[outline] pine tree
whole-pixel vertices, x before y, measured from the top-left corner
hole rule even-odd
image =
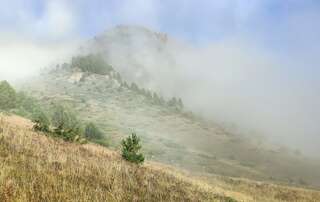
[[[123,83],[122,81],[122,86],[126,88],[129,88],[129,86],[125,80]]]
[[[160,104],[160,99],[156,92],[154,92],[153,95],[153,99],[156,104]]]
[[[143,154],[137,152],[141,149],[140,140],[135,133],[132,133],[132,135],[128,137],[124,140],[123,139],[121,143],[122,147],[122,157],[128,161],[139,164],[143,163],[145,158],[144,158]]]
[[[136,91],[136,92],[139,91],[139,88],[136,83],[133,82],[131,85],[131,90]]]
[[[177,105],[177,99],[174,97],[172,98],[168,101],[168,105],[171,107],[176,107]]]
[[[120,73],[117,72],[115,77],[118,82],[121,83],[122,81],[122,79]]]
[[[184,107],[184,105],[181,98],[178,99],[178,104],[177,102],[179,109],[183,109]]]

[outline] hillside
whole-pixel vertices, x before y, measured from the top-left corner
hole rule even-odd
[[[99,146],[91,144],[83,145],[63,142],[62,140],[48,138],[42,134],[38,134],[32,131],[31,126],[31,122],[22,118],[14,116],[7,117],[1,116],[0,126],[1,130],[1,174],[0,197],[1,201],[227,201],[228,198],[208,186],[175,174],[156,164],[151,163],[141,167],[128,163],[124,162],[119,155],[115,152]]]
[[[149,161],[144,166],[137,166],[123,161],[117,152],[108,149],[94,144],[86,144],[68,143],[61,140],[48,137],[43,134],[32,132],[32,124],[29,120],[16,116],[0,115],[0,154],[1,162],[0,201],[230,201],[315,201],[320,198],[320,192],[279,186],[228,178],[215,177],[212,186],[173,168]]]
[[[193,115],[185,109],[179,109],[160,103],[142,89],[128,85],[114,70],[105,75],[85,73],[77,69],[70,69],[70,64],[65,64],[64,67],[55,68],[51,72],[43,74],[24,84],[23,89],[38,99],[41,103],[49,108],[56,102],[63,103],[73,109],[85,121],[95,122],[105,133],[103,144],[117,148],[121,139],[132,132],[138,133],[142,140],[147,159],[161,162],[191,171],[196,174],[216,174],[234,177],[239,177],[294,185],[320,187],[320,162],[297,154],[285,148],[268,145],[262,141],[251,139],[229,132],[226,128]]]

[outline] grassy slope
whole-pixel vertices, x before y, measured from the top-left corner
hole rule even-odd
[[[53,101],[62,101],[68,104],[79,113],[79,117],[97,123],[111,141],[113,146],[117,146],[121,139],[133,130],[141,136],[147,158],[169,164],[195,172],[248,178],[258,180],[275,181],[283,183],[306,185],[303,183],[320,187],[320,163],[306,159],[302,156],[298,156],[275,148],[269,148],[264,145],[260,145],[249,140],[229,133],[217,125],[199,120],[186,117],[169,109],[152,103],[145,97],[125,88],[120,89],[114,86],[115,81],[101,76],[90,76],[83,82],[75,84],[68,81],[71,76],[69,72],[59,72],[44,76],[25,86],[28,90],[33,89],[32,94],[48,105]]]
[[[150,163],[140,167],[123,161],[117,153],[96,145],[91,144],[83,145],[63,142],[60,140],[49,138],[43,135],[32,132],[30,121],[14,116],[12,117],[1,117],[0,125],[1,129],[0,154],[1,161],[0,184],[0,201],[227,201],[227,197],[208,186],[166,170],[160,166]]]
[[[0,180],[0,201],[232,201],[231,197],[240,201],[317,201],[320,197],[320,192],[267,184],[223,177],[212,177],[210,185],[167,166],[151,162],[139,167],[123,161],[116,152],[100,146],[92,144],[81,145],[72,143],[68,143],[36,133],[31,130],[32,125],[28,120],[15,116],[6,116],[0,115],[0,157],[1,161]]]
[[[320,198],[319,192],[302,189],[292,188],[222,177],[211,177],[211,186],[184,173],[179,172],[172,168],[150,162],[140,167],[123,161],[117,153],[102,147],[92,144],[82,145],[64,142],[33,132],[29,121],[19,117],[13,116],[8,117],[0,116],[0,157],[1,161],[0,182],[0,201],[231,201],[231,197],[241,201],[315,201]]]

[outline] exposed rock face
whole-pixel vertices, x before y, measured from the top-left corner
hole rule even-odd
[[[68,81],[71,83],[76,83],[80,82],[80,81],[83,77],[83,75],[84,77],[83,72],[75,72],[69,77]]]

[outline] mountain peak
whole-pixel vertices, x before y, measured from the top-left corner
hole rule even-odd
[[[137,25],[118,25],[114,27],[111,27],[113,28],[107,30],[102,34],[96,37],[95,39],[102,39],[106,37],[115,37],[115,36],[119,37],[128,38],[137,37],[141,38],[142,37],[147,38],[151,40],[158,40],[159,42],[166,43],[168,40],[168,35],[165,33],[154,31],[146,27]]]

